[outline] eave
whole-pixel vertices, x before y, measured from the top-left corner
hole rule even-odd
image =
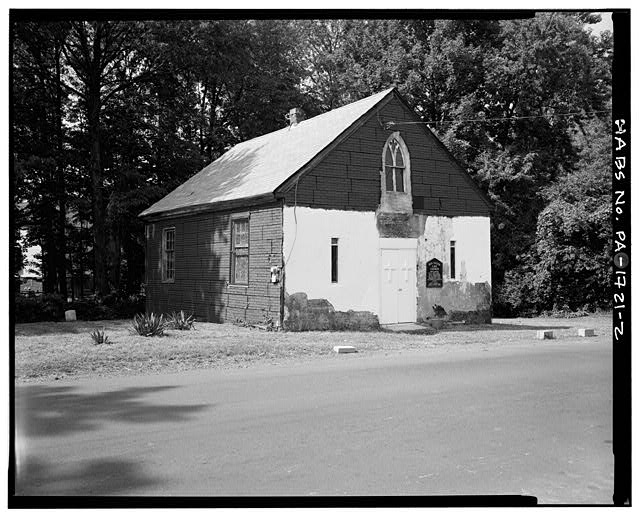
[[[211,203],[206,203],[178,208],[155,213],[143,214],[137,215],[146,222],[153,222],[168,219],[212,212],[227,211],[242,207],[249,207],[257,205],[265,204],[278,201],[273,192],[261,195]]]

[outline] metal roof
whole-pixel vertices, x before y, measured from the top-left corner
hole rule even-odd
[[[225,202],[273,194],[277,188],[294,175],[391,92],[395,88],[390,88],[379,93],[290,126],[241,143],[233,147],[198,173],[140,214],[144,216],[180,211]]]

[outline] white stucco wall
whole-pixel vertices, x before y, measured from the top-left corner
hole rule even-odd
[[[285,264],[285,286],[288,294],[299,292],[305,292],[309,299],[321,298],[329,300],[336,310],[345,311],[349,310],[368,311],[378,314],[379,306],[379,239],[374,212],[362,212],[318,209],[302,207],[295,208],[285,206],[283,213],[283,249]],[[331,238],[338,238],[338,283],[331,283]]]
[[[424,235],[418,249],[420,263],[436,258],[443,262],[443,281],[450,281],[450,240],[456,241],[456,281],[475,283],[491,283],[490,223],[489,217],[471,217],[467,216],[455,217],[447,217],[430,216],[426,218]]]

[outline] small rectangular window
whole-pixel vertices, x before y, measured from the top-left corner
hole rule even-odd
[[[232,221],[232,240],[231,273],[231,282],[234,284],[248,284],[249,264],[249,219],[237,219]]]
[[[166,282],[173,282],[175,278],[175,228],[167,228],[163,230],[162,245],[162,280]]]
[[[450,245],[450,279],[454,279],[456,274],[455,263],[455,257],[456,259],[455,252],[455,248],[456,242],[451,240]]]
[[[331,238],[331,283],[338,283],[338,238]]]

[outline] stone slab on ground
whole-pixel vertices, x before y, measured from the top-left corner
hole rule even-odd
[[[334,346],[333,348],[334,352],[339,353],[353,353],[357,352],[354,346]]]
[[[591,328],[579,328],[578,331],[578,335],[582,337],[591,337],[595,336],[595,330]]]
[[[555,338],[553,330],[538,330],[536,333],[536,338],[541,340],[548,339],[553,339]]]

